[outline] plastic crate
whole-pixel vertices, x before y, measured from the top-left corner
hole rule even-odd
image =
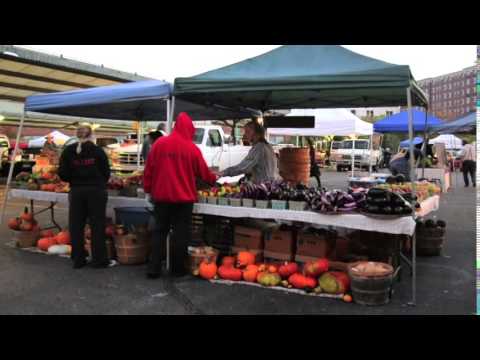
[[[289,208],[290,210],[299,211],[303,211],[306,209],[307,205],[307,203],[306,202],[296,201],[289,201]]]
[[[269,208],[269,201],[267,200],[256,200],[255,203],[255,207],[258,208],[266,209]]]
[[[230,206],[241,207],[242,205],[242,199],[236,198],[231,198],[230,201]]]
[[[248,199],[244,198],[243,200],[242,198],[242,203],[243,207],[254,207],[254,200],[252,199]]]
[[[224,197],[220,197],[219,199],[218,197],[218,205],[227,206],[229,206],[229,198]]]
[[[272,209],[281,210],[286,210],[288,207],[288,202],[283,200],[271,200],[271,207]]]

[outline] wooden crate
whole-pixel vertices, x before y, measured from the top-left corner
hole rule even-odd
[[[335,248],[336,233],[324,230],[323,231],[305,232],[299,232],[297,236],[296,249],[296,255],[302,257],[321,258],[325,258],[330,257]]]
[[[295,235],[294,231],[290,230],[273,230],[265,233],[264,244],[264,250],[270,252],[277,253],[290,254],[294,254],[295,250]]]
[[[259,229],[249,227],[241,226],[235,226],[234,231],[234,246],[238,247],[254,249],[262,249],[263,251],[264,246],[263,235],[263,231]]]

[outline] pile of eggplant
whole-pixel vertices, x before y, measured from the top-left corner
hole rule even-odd
[[[414,199],[411,194],[400,194],[389,191],[385,189],[376,188],[372,188],[367,192],[366,203],[362,210],[374,214],[403,216],[406,215],[411,215],[414,207],[419,207],[420,205],[416,201],[416,196]],[[411,204],[415,202],[415,206]]]
[[[351,212],[359,208],[365,200],[365,194],[361,192],[354,193],[352,192],[347,192],[339,190],[327,191],[323,190],[309,202],[310,208],[313,211],[324,213],[346,213]]]

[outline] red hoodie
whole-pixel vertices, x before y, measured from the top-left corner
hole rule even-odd
[[[148,156],[144,174],[144,188],[145,192],[150,194],[153,200],[157,202],[182,203],[192,203],[197,201],[196,178],[200,178],[207,183],[213,184],[216,180],[216,176],[210,172],[206,163],[200,150],[192,141],[194,136],[195,130],[191,119],[187,114],[182,112],[178,115],[174,129],[171,135],[159,138],[154,144]]]

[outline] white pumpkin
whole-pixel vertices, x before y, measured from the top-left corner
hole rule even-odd
[[[71,250],[71,247],[68,245],[53,245],[48,248],[48,253],[61,255],[64,254],[70,254]]]

